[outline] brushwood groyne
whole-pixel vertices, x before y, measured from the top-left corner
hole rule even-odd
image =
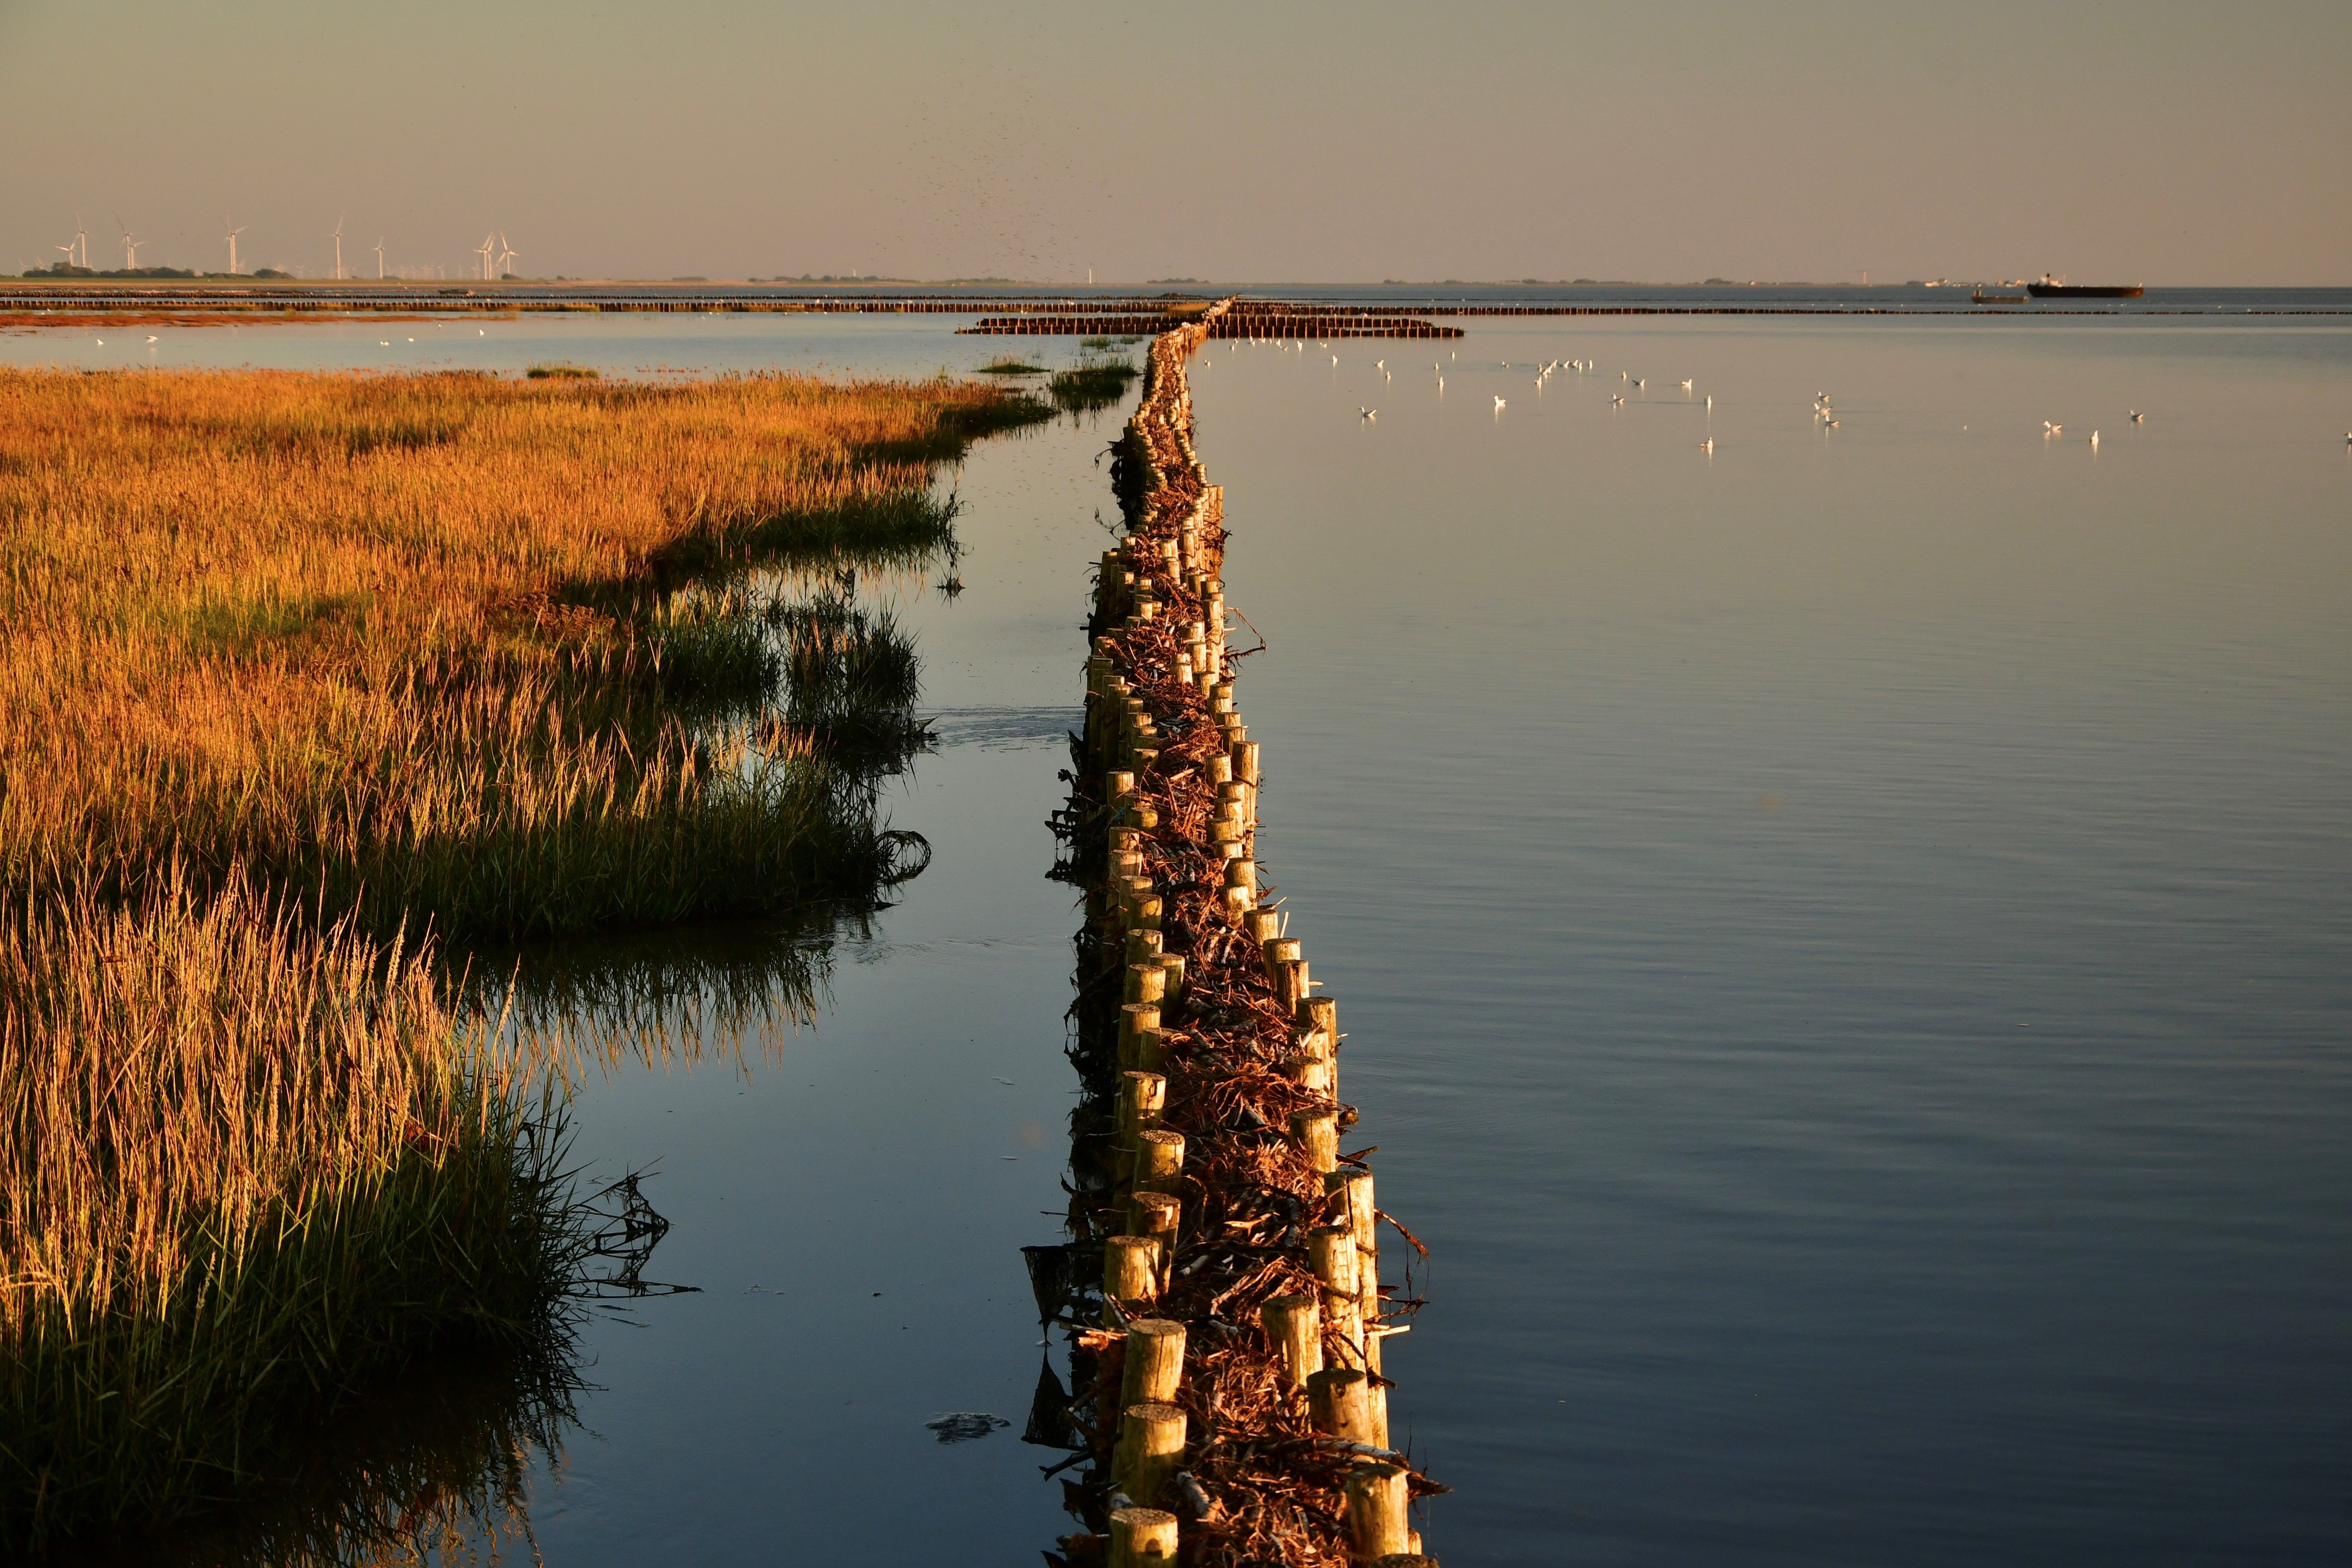
[[[1221,572],[1227,536],[1221,489],[1208,484],[1193,448],[1185,361],[1231,313],[1223,301],[1151,342],[1139,406],[1117,445],[1113,468],[1127,531],[1096,573],[1083,737],[1073,737],[1073,794],[1057,820],[1064,877],[1084,889],[1070,1054],[1083,1084],[1073,1119],[1067,1243],[1026,1249],[1042,1314],[1070,1334],[1071,1386],[1045,1373],[1028,1436],[1067,1448],[1065,1500],[1080,1524],[1047,1558],[1069,1567],[1422,1564],[1412,1500],[1444,1490],[1396,1446],[1382,1346],[1410,1325],[1420,1244],[1377,1206],[1368,1150],[1344,1151],[1357,1112],[1339,1099],[1339,1004],[1310,976],[1303,929],[1256,858],[1262,756],[1240,717]]]

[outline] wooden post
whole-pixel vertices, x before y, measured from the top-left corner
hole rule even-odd
[[[1254,906],[1257,886],[1257,868],[1255,861],[1245,857],[1226,860],[1224,869],[1225,885],[1229,888],[1241,887],[1250,893],[1250,901]]]
[[[1307,1379],[1311,1423],[1317,1431],[1349,1441],[1370,1443],[1370,1430],[1365,1409],[1364,1394],[1366,1377],[1362,1372],[1349,1368],[1320,1370]]]
[[[1156,930],[1134,929],[1128,931],[1126,941],[1127,961],[1131,965],[1157,960],[1161,955],[1162,933]]]
[[[1234,743],[1232,752],[1234,776],[1240,782],[1255,788],[1262,782],[1258,743],[1242,741]]]
[[[1353,1236],[1358,1251],[1366,1263],[1376,1267],[1378,1253],[1377,1225],[1374,1178],[1370,1171],[1351,1168],[1327,1172],[1322,1182],[1327,1194],[1344,1194],[1346,1223]]]
[[[1277,939],[1280,934],[1280,915],[1273,910],[1256,910],[1244,921],[1244,931],[1254,943],[1263,949],[1265,942]]]
[[[1139,1191],[1175,1194],[1181,1181],[1186,1143],[1182,1134],[1161,1127],[1141,1131],[1138,1135],[1137,1152],[1133,1163],[1134,1186]]]
[[[1308,1051],[1286,1058],[1282,1065],[1286,1076],[1307,1091],[1327,1099],[1333,1098],[1335,1091],[1334,1065],[1328,1058]]]
[[[1149,1237],[1114,1237],[1106,1241],[1103,1289],[1106,1300],[1105,1322],[1118,1321],[1108,1304],[1117,1302],[1121,1310],[1158,1299],[1157,1243]]]
[[[1173,1194],[1140,1190],[1130,1194],[1128,1203],[1129,1233],[1153,1241],[1158,1247],[1160,1275],[1164,1286],[1168,1280],[1181,1220],[1181,1201]]]
[[[1124,1003],[1159,1005],[1163,999],[1165,992],[1165,973],[1156,959],[1150,962],[1130,963],[1127,967]]]
[[[1121,1409],[1139,1403],[1163,1403],[1172,1400],[1180,1385],[1186,1346],[1186,1328],[1181,1322],[1162,1319],[1138,1319],[1129,1322],[1126,1338],[1120,1401]]]
[[[1160,1033],[1162,1022],[1159,1005],[1152,1003],[1134,1003],[1122,1005],[1118,1042],[1118,1053],[1121,1071],[1160,1072],[1160,1068],[1156,1058],[1160,1055]],[[1146,1056],[1156,1059],[1147,1062]]]
[[[1122,1188],[1131,1181],[1134,1152],[1140,1131],[1158,1124],[1164,1101],[1166,1080],[1161,1075],[1137,1070],[1121,1073],[1121,1084],[1114,1125],[1114,1177]]]
[[[1187,1415],[1179,1405],[1160,1402],[1145,1402],[1124,1407],[1113,1458],[1113,1482],[1135,1502],[1148,1506],[1158,1503],[1171,1479],[1181,1464],[1187,1432]]]
[[[1363,1339],[1361,1315],[1361,1270],[1352,1232],[1345,1226],[1328,1226],[1310,1229],[1307,1239],[1312,1268],[1324,1290],[1323,1307],[1327,1321],[1355,1348],[1360,1367]]]
[[[1296,939],[1277,938],[1262,944],[1264,966],[1278,1004],[1286,1014],[1294,1014],[1297,1004],[1307,995],[1307,970],[1301,943]]]
[[[1336,1110],[1302,1110],[1293,1113],[1290,1119],[1290,1131],[1293,1140],[1306,1158],[1310,1169],[1318,1173],[1333,1170],[1338,1164],[1338,1124]]]
[[[1181,1005],[1183,1000],[1187,966],[1186,957],[1181,954],[1163,954],[1158,956],[1158,963],[1163,975],[1163,1000],[1171,1006]]]
[[[1108,1518],[1109,1534],[1108,1568],[1172,1568],[1178,1553],[1178,1518],[1172,1513],[1151,1508],[1131,1507],[1113,1511]]]
[[[1410,1551],[1412,1545],[1409,1523],[1407,1474],[1402,1467],[1383,1462],[1356,1465],[1348,1473],[1345,1485],[1351,1552],[1360,1561],[1372,1561]]]
[[[1306,1387],[1308,1376],[1324,1369],[1318,1301],[1311,1295],[1287,1295],[1268,1299],[1260,1309],[1261,1323],[1280,1358],[1286,1385],[1295,1390]]]

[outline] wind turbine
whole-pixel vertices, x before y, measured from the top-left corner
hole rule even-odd
[[[228,228],[225,237],[229,254],[229,274],[235,276],[238,269],[236,240],[248,226],[239,226]],[[226,227],[232,220],[225,216],[224,223]]]
[[[74,258],[76,252],[76,246],[69,243],[63,245],[58,245],[51,247],[63,252],[64,259],[62,265],[69,268],[76,265]]]
[[[117,213],[115,219],[121,231],[126,257],[125,270],[135,271],[137,268],[135,250],[143,242],[137,239],[121,222]]]
[[[383,280],[385,276],[383,237],[380,236],[379,239],[373,247],[377,257],[379,265],[379,280]]]
[[[519,258],[519,253],[509,247],[502,230],[498,236],[499,250],[496,270],[500,277],[511,276],[509,262]]]
[[[341,247],[344,218],[342,215],[339,215],[338,222],[332,236],[335,252],[335,277],[338,281],[344,280],[345,276]]]
[[[494,247],[494,235],[486,235],[485,242],[473,252],[482,258],[482,269],[481,276],[484,280],[488,280],[491,275],[491,254]]]
[[[76,216],[76,243],[77,248],[76,264],[87,268],[89,265],[87,244],[87,234],[78,211]]]

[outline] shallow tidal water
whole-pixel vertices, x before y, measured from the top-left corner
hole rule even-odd
[[[1454,1488],[1424,1521],[1431,1552],[1450,1563],[2316,1563],[2352,1546],[2352,321],[1643,319],[1517,321],[1455,342],[1213,346],[1194,363],[1200,454],[1227,497],[1229,600],[1250,619],[1239,705],[1268,767],[1260,850],[1349,1033],[1341,1076],[1391,1209],[1433,1248],[1425,1311],[1389,1352],[1395,1432]],[[887,584],[918,634],[943,744],[889,795],[892,823],[927,834],[935,858],[864,934],[838,938],[821,1016],[719,1057],[593,1079],[575,1105],[576,1154],[605,1177],[635,1168],[671,1227],[646,1274],[701,1288],[593,1321],[581,1430],[531,1481],[530,1528],[548,1563],[1024,1560],[1072,1526],[1020,1431],[1045,1353],[1017,1247],[1059,1238],[1072,897],[1045,877],[1076,693],[1087,564],[1105,546],[1111,416],[983,444],[961,471],[964,594]],[[793,365],[918,374],[973,367],[1005,346],[929,320],[669,319],[497,326],[432,363],[593,363],[633,374]],[[308,326],[162,333],[163,352],[232,363],[362,363],[384,332]],[[960,1411],[1011,1425],[950,1445],[925,1424]]]

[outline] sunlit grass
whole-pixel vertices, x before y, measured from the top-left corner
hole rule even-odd
[[[260,373],[81,376],[0,371],[0,869],[12,886],[67,886],[93,866],[134,880],[168,853],[202,879],[238,860],[387,928],[414,917],[447,934],[549,931],[792,903],[866,872],[872,846],[820,809],[835,784],[807,750],[683,722],[676,700],[698,689],[757,686],[757,628],[677,601],[776,559],[877,545],[881,556],[912,559],[948,536],[947,507],[929,493],[930,467],[986,428],[1034,415],[1036,405],[947,383],[836,385],[782,375],[659,387],[454,375],[383,378]]]
[[[583,1241],[554,1150],[541,1028],[480,1016],[431,945],[866,903],[918,857],[875,819],[872,753],[902,747],[917,665],[887,620],[838,600],[781,601],[763,567],[917,566],[952,545],[952,504],[931,490],[931,468],[986,431],[1045,416],[1045,405],[949,382],[841,386],[782,375],[655,388],[577,378],[0,372],[0,1552],[195,1515],[267,1489],[299,1416],[333,1411],[359,1384],[427,1351],[476,1345],[547,1362]]]
[[[565,1289],[572,1246],[530,1053],[497,1047],[491,1022],[452,1015],[423,944],[373,941],[342,921],[319,928],[303,910],[236,876],[208,895],[167,879],[120,909],[79,893],[44,910],[0,912],[0,1546],[20,1549],[58,1531],[150,1524],[239,1493],[274,1458],[272,1423],[291,1399],[330,1403],[332,1392],[425,1350],[458,1344],[514,1348],[546,1337]]]

